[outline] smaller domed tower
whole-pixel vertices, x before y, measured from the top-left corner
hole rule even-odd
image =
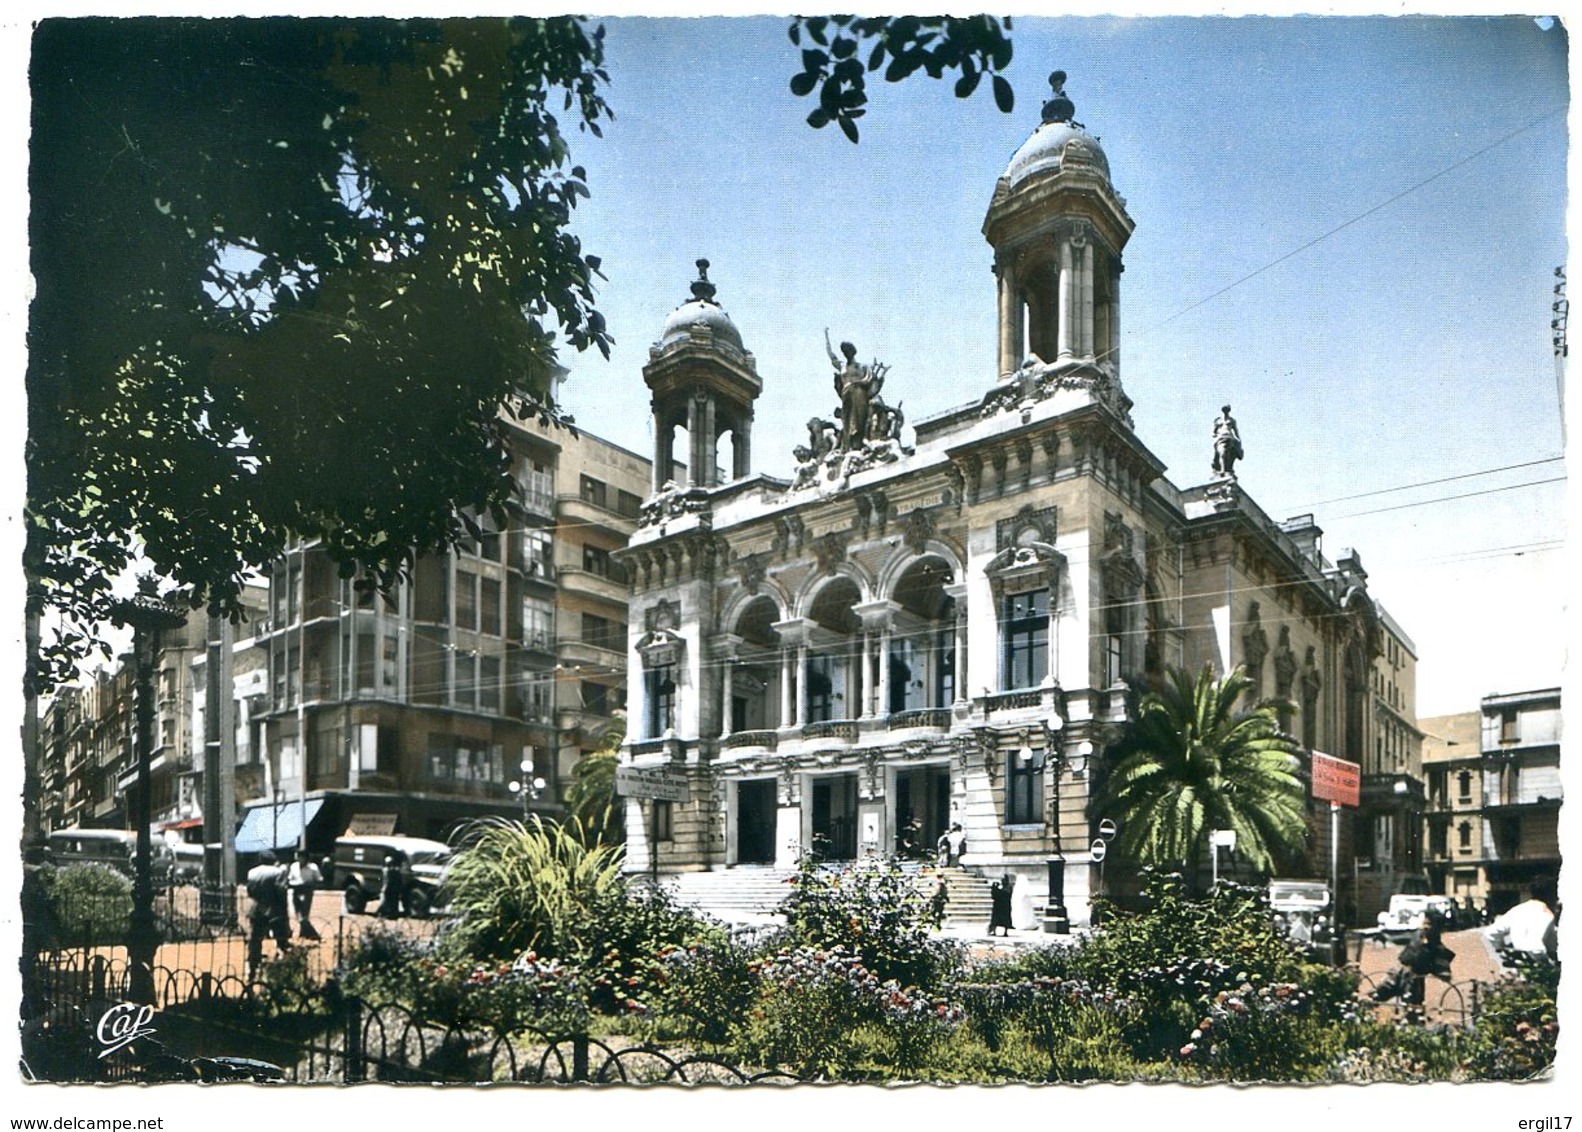
[[[655,436],[653,489],[657,494],[672,477],[671,469],[679,454],[675,452],[675,429],[685,426],[688,437],[685,487],[712,487],[721,483],[717,449],[727,432],[733,438],[728,479],[741,479],[750,472],[750,437],[754,402],[762,390],[753,355],[744,349],[740,334],[727,314],[714,300],[716,286],[707,279],[709,261],[698,259],[699,278],[691,284],[692,299],[678,307],[667,319],[660,340],[651,347],[643,378],[651,392]]]
[[[1013,156],[997,184],[982,230],[994,250],[998,289],[999,333],[998,372],[1003,381],[1031,357],[1061,368],[1096,370],[1118,380],[1119,340],[1119,289],[1123,249],[1135,225],[1111,183],[1107,159],[1097,140],[1073,119],[1074,105],[1063,92],[1064,71],[1050,75],[1053,93],[1042,109],[1042,123]]]

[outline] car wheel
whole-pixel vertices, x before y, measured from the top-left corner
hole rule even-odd
[[[422,889],[413,889],[408,898],[408,907],[410,915],[417,918],[426,918],[431,912],[431,898],[429,893]]]
[[[344,891],[344,905],[346,913],[350,915],[359,915],[365,913],[367,902],[367,897],[359,884],[354,880],[348,883]]]

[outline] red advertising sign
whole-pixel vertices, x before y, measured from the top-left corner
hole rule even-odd
[[[1316,752],[1311,754],[1311,791],[1314,798],[1352,807],[1358,807],[1360,803],[1360,766],[1356,763]]]

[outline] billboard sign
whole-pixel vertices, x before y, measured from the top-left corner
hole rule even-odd
[[[1359,764],[1314,751],[1311,755],[1311,790],[1313,798],[1355,808],[1360,805],[1360,769]]]

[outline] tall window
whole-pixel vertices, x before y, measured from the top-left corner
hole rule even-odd
[[[543,648],[550,646],[554,643],[554,609],[552,603],[541,599],[529,597],[523,599],[523,632],[524,642],[529,646]]]
[[[603,509],[607,507],[607,487],[604,482],[584,474],[580,481],[581,499]]]
[[[1006,690],[1035,687],[1041,683],[1048,671],[1049,591],[1045,588],[1024,593],[1008,595],[1003,599],[1002,614],[1003,673],[1002,688]]]
[[[674,727],[675,699],[674,664],[665,664],[646,669],[644,675],[647,712],[647,738],[658,738]]]
[[[548,530],[529,529],[523,532],[523,568],[530,576],[547,579],[552,576],[552,541]]]
[[[1024,760],[1017,751],[1007,757],[1006,790],[1006,825],[1040,824],[1043,820],[1043,774],[1042,759],[1037,756]]]

